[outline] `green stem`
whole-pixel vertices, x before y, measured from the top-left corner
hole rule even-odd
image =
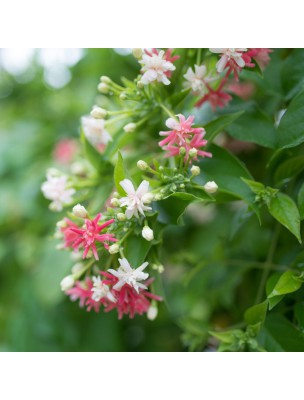
[[[177,119],[173,112],[167,108],[164,104],[160,103],[159,105],[169,116],[170,117],[175,119],[176,121]]]
[[[272,262],[274,256],[277,243],[279,235],[281,229],[281,225],[277,222],[275,229],[270,245],[266,261],[265,262],[265,268],[263,272],[258,290],[255,303],[256,304],[260,303],[263,297],[263,293],[266,281],[268,277],[271,268]]]
[[[199,67],[200,66],[201,60],[202,49],[200,49],[202,48],[198,49],[197,54],[197,58],[196,63]]]
[[[89,261],[87,265],[80,271],[73,275],[74,279],[74,280],[78,280],[93,264],[94,264],[95,260],[94,258],[93,260]]]

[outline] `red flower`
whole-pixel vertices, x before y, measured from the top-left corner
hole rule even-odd
[[[98,225],[98,222],[102,215],[100,212],[93,220],[85,219],[85,223],[86,227],[82,229],[77,227],[69,228],[72,232],[77,234],[76,239],[72,245],[73,248],[77,250],[81,245],[84,249],[83,258],[85,258],[87,254],[90,249],[92,250],[95,258],[97,261],[99,258],[97,252],[95,241],[103,243],[104,247],[108,250],[109,244],[105,242],[117,242],[117,240],[113,234],[100,234],[101,231],[114,222],[114,218],[108,221],[101,225]]]

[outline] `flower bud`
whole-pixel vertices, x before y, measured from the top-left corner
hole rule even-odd
[[[120,249],[118,244],[116,243],[112,245],[110,245],[108,250],[110,254],[115,254],[119,252],[119,248]]]
[[[106,76],[102,76],[101,75],[100,80],[102,83],[110,84],[112,82],[110,78]]]
[[[198,176],[200,173],[200,167],[198,166],[194,166],[194,164],[191,168],[191,170],[190,170],[193,176]]]
[[[162,200],[163,197],[161,193],[158,193],[154,195],[154,199],[157,200],[155,201]]]
[[[119,198],[120,196],[118,192],[114,192],[112,196],[114,198]]]
[[[195,148],[191,148],[189,151],[189,155],[191,158],[195,158],[197,156],[198,150]]]
[[[152,321],[153,320],[157,317],[158,313],[158,309],[156,304],[151,304],[151,305],[148,310],[147,313],[147,318]]]
[[[134,132],[136,128],[136,124],[134,123],[129,123],[127,124],[123,127],[123,128],[126,133],[130,133]]]
[[[74,216],[75,216],[79,218],[86,218],[88,215],[87,211],[84,206],[83,206],[79,204],[78,204],[73,207],[73,212]]]
[[[206,192],[211,194],[214,193],[218,190],[218,186],[214,181],[210,181],[208,182],[203,186]]]
[[[140,170],[145,171],[149,168],[148,164],[144,161],[143,160],[139,160],[137,163],[137,166]]]
[[[125,221],[126,219],[126,215],[123,213],[118,213],[117,215],[117,219],[120,221]]]
[[[81,262],[77,262],[79,263],[74,264],[71,270],[73,274],[75,274],[81,271],[84,267],[84,266]]]
[[[180,147],[179,152],[180,155],[183,156],[186,154],[186,150],[185,147]]]
[[[112,198],[110,202],[112,206],[117,207],[121,206],[120,205],[120,203],[118,199],[116,198]]]
[[[143,53],[143,52],[142,48],[133,48],[132,51],[133,55],[136,59],[140,59],[142,57]]]
[[[108,94],[110,89],[108,85],[105,83],[102,82],[98,84],[97,88],[99,92],[104,94]]]
[[[126,100],[127,98],[127,94],[124,92],[122,92],[119,97],[120,97],[121,100]]]
[[[142,230],[142,236],[145,240],[150,241],[152,241],[154,238],[154,234],[152,229],[148,226],[144,226]]]
[[[75,175],[82,175],[86,174],[86,167],[84,163],[82,162],[74,162],[71,166],[71,173]]]
[[[154,195],[153,194],[148,192],[149,193],[147,193],[142,196],[142,200],[144,204],[147,204],[151,203],[154,199]]]
[[[74,279],[72,275],[67,275],[69,276],[64,277],[60,283],[61,289],[63,291],[65,291],[73,287],[75,282]]]
[[[91,116],[96,119],[102,119],[106,117],[107,115],[107,111],[101,107],[95,106],[90,113]]]
[[[68,225],[65,219],[58,221],[56,224],[57,227],[60,228],[66,228]]]
[[[137,87],[138,89],[142,89],[144,86],[143,82],[140,80],[137,82]]]

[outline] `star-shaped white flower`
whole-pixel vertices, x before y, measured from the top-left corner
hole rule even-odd
[[[147,54],[143,54],[142,60],[139,61],[142,66],[143,66],[142,71],[144,73],[141,79],[141,82],[146,85],[154,81],[162,82],[166,85],[170,84],[169,78],[168,80],[166,73],[170,71],[174,71],[176,68],[171,62],[166,60],[163,58],[165,53],[162,49],[158,54],[154,54],[150,55]]]
[[[111,293],[110,289],[107,285],[102,282],[100,276],[96,277],[94,276],[92,277],[93,281],[93,286],[91,290],[93,292],[92,297],[93,301],[99,302],[102,298],[106,298],[112,302],[116,302],[116,300],[112,293]]]
[[[118,278],[118,282],[113,286],[113,289],[118,291],[126,284],[130,285],[135,289],[138,294],[140,289],[147,289],[147,286],[139,282],[145,280],[149,277],[149,273],[144,273],[143,271],[147,266],[149,262],[144,262],[142,265],[135,269],[132,268],[126,258],[122,258],[124,259],[119,259],[120,266],[117,271],[112,269],[108,270],[111,274]]]
[[[71,188],[67,188],[67,176],[61,175],[63,176],[55,176],[48,173],[47,176],[47,180],[42,184],[41,189],[45,198],[53,201],[50,205],[50,208],[55,211],[61,211],[64,204],[68,204],[72,202],[72,196],[75,192],[75,189]]]
[[[91,116],[85,116],[81,118],[81,120],[83,131],[86,137],[92,145],[97,146],[102,145],[106,145],[110,140],[111,142],[112,138],[108,131],[105,128],[105,120],[103,119],[98,119],[94,118]]]
[[[186,87],[191,87],[195,95],[203,95],[207,93],[206,83],[211,82],[212,80],[213,79],[209,77],[205,77],[206,73],[206,66],[204,65],[195,65],[193,70],[190,66],[184,76],[186,80]]]
[[[122,188],[123,188],[127,195],[128,196],[120,198],[120,203],[121,207],[127,206],[126,212],[126,216],[129,220],[133,215],[137,218],[139,218],[138,212],[144,216],[145,216],[144,211],[148,211],[152,209],[151,207],[145,205],[145,199],[149,189],[149,182],[144,180],[142,181],[137,190],[136,191],[133,184],[129,179],[125,179],[119,183]]]
[[[248,48],[210,48],[212,49],[208,49],[213,53],[217,53],[222,54],[221,58],[219,60],[216,65],[217,70],[219,73],[223,72],[226,67],[228,62],[229,62],[232,58],[238,66],[242,68],[245,66],[245,62],[243,58],[242,57],[242,53],[248,50],[246,49]]]

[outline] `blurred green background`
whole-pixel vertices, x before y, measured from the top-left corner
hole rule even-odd
[[[170,318],[164,306],[159,317],[154,323],[144,318],[118,321],[116,313],[88,313],[73,303],[60,292],[59,281],[69,272],[72,262],[68,253],[55,250],[56,243],[52,237],[56,223],[64,214],[54,214],[48,210],[48,201],[43,198],[40,189],[47,168],[56,165],[53,156],[54,148],[59,139],[78,137],[80,117],[89,112],[95,100],[97,84],[101,75],[109,75],[115,80],[122,75],[132,78],[138,73],[138,63],[122,50],[101,49],[39,50],[19,50],[1,49],[0,54],[0,229],[0,350],[5,351],[167,351],[183,349],[179,340],[180,331]]]

